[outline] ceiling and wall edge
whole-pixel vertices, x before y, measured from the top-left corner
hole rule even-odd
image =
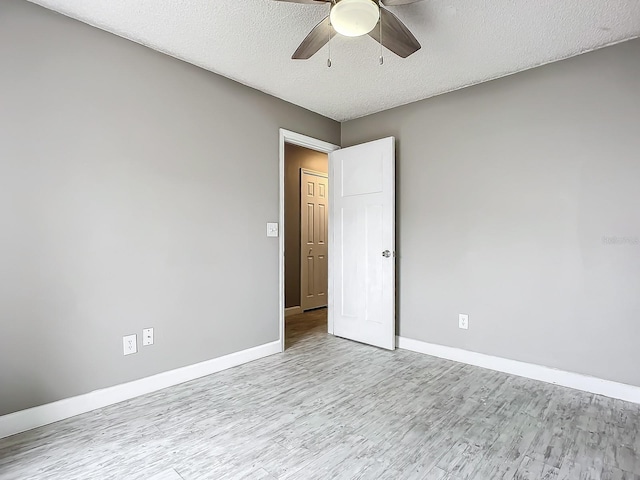
[[[262,89],[256,87],[239,78],[225,75],[221,72],[210,69],[203,65],[186,59],[158,46],[141,41],[124,33],[110,29],[105,26],[98,24],[87,19],[76,17],[68,12],[53,10],[53,12],[88,25],[103,31],[145,47],[175,59],[189,64],[206,71],[223,77],[245,86],[279,99],[280,100],[302,108],[316,114],[327,117],[320,112],[312,110],[279,97],[272,92]],[[49,10],[47,6],[36,0],[26,0],[29,2]],[[332,120],[337,120],[329,117]]]
[[[197,0],[189,5],[155,5],[119,0],[104,6],[91,0],[79,5],[70,0],[27,0],[30,2],[144,46],[339,122],[352,120],[525,71],[640,37],[640,6],[629,0],[599,1],[569,1],[562,4],[513,6],[505,0],[497,0],[481,9],[469,5],[459,6],[455,0],[416,3],[393,10],[417,36],[423,45],[422,49],[407,59],[401,59],[385,50],[385,67],[377,66],[378,50],[371,39],[334,40],[332,69],[326,67],[326,47],[308,61],[294,61],[289,58],[295,46],[325,12],[317,6],[262,0],[245,5],[227,1],[211,4],[206,0]]]
[[[610,47],[638,39],[640,36],[635,36],[630,38],[609,43],[599,47],[586,50],[554,60],[542,63],[516,71],[499,75],[480,81],[443,91],[426,98],[405,103],[389,108],[358,116],[339,122],[344,123],[348,121],[360,119],[365,117],[408,105],[414,103],[423,102],[433,98],[455,92],[461,90],[515,75],[566,60],[590,53],[601,49]]]

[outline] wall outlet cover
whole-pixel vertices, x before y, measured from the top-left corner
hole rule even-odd
[[[124,355],[128,355],[137,353],[137,335],[133,335],[123,336],[123,349]]]
[[[147,329],[143,329],[143,346],[147,346],[155,344],[154,343],[154,332],[153,328],[145,328]]]
[[[469,315],[467,314],[459,314],[459,328],[462,329],[468,329],[469,327]]]
[[[278,230],[278,223],[269,222],[268,224],[267,222],[267,237],[278,237],[279,233]]]

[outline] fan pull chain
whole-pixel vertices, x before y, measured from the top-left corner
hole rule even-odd
[[[380,15],[379,23],[380,27],[380,53],[379,64],[382,66],[384,63],[383,50],[383,38],[382,19],[382,15]]]
[[[331,68],[332,64],[331,59],[331,28],[332,28],[331,24],[329,24],[329,28],[328,51],[327,67],[330,68]]]

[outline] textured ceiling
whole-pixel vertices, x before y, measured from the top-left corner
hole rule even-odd
[[[342,121],[362,116],[578,54],[640,35],[640,0],[490,0],[479,2],[456,0],[428,0],[410,5],[390,8],[413,32],[424,48],[404,61],[387,51],[383,67],[378,64],[379,45],[368,36],[356,38],[336,37],[332,42],[332,68],[326,67],[327,47],[307,61],[290,61],[291,55],[305,36],[329,11],[326,5],[305,5],[267,0],[34,0],[38,4],[161,51],[331,118]]]

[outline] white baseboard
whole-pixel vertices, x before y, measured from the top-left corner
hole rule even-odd
[[[397,347],[403,349],[493,370],[584,391],[630,402],[640,404],[640,387],[602,379],[585,375],[533,364],[482,354],[461,349],[428,343],[403,337],[397,337]]]
[[[285,308],[285,317],[289,316],[303,313],[301,306],[295,306],[293,307],[289,307]]]
[[[0,438],[6,437],[81,414],[97,409],[205,376],[265,357],[274,354],[281,352],[281,341],[276,341],[192,365],[165,372],[138,380],[98,390],[85,394],[5,415],[0,417]]]

